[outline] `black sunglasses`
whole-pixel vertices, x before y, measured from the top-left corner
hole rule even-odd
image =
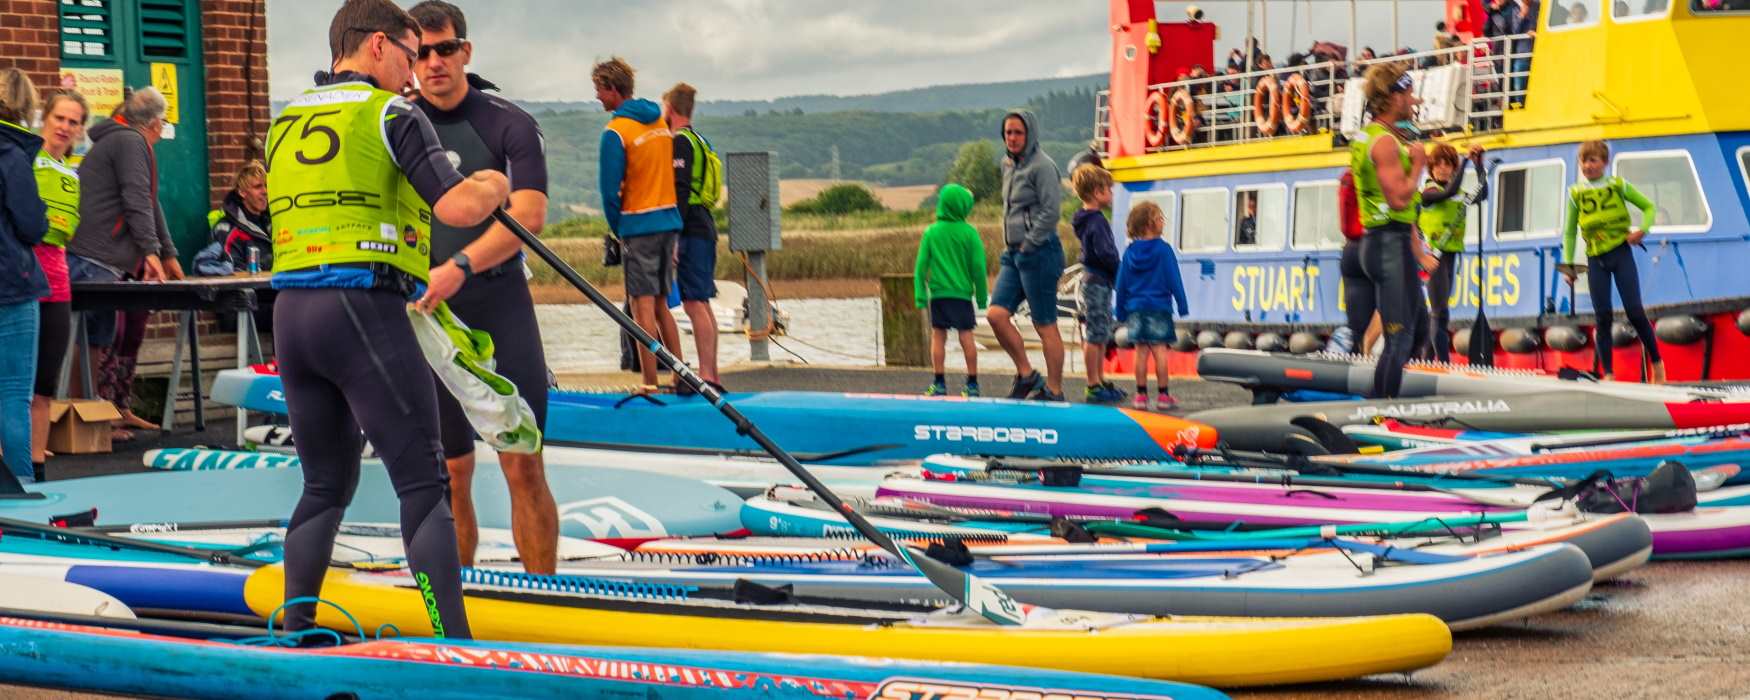
[[[410,64],[419,60],[420,54],[381,30],[371,29],[363,27],[350,27],[344,31],[353,32],[360,32],[369,34],[382,33],[388,41],[403,52],[409,57]]]
[[[466,43],[466,39],[450,39],[438,43],[421,45],[418,50],[417,58],[422,61],[428,58],[430,54],[435,53],[440,57],[447,58],[461,50]]]

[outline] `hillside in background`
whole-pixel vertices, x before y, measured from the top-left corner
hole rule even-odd
[[[745,116],[750,110],[756,113],[779,112],[829,113],[859,111],[894,113],[907,112],[916,113],[1002,109],[1024,104],[1030,99],[1056,91],[1067,92],[1082,89],[1104,89],[1107,78],[1104,74],[1083,76],[1006,82],[934,86],[868,95],[804,95],[765,100],[702,100],[697,106],[696,116]],[[599,103],[592,101],[516,101],[532,113],[600,110]],[[708,85],[703,96],[709,97]]]
[[[698,117],[695,126],[720,153],[743,151],[771,151],[777,154],[780,178],[861,180],[888,186],[940,185],[960,145],[973,140],[998,141],[1003,108],[918,113],[858,111],[827,113],[765,112],[748,115]],[[555,219],[600,207],[597,163],[599,140],[608,115],[598,111],[537,112],[546,139],[549,160],[550,198]],[[1092,139],[1093,89],[1083,88],[1072,91],[1049,92],[1024,101],[1040,118],[1044,148],[1060,165]]]

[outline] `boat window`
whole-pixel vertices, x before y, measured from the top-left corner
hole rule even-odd
[[[1222,250],[1226,241],[1226,233],[1228,229],[1228,192],[1224,189],[1186,191],[1182,195],[1182,213],[1180,218],[1179,247],[1183,252],[1205,252]]]
[[[1296,184],[1294,196],[1294,224],[1293,245],[1298,249],[1339,248],[1344,242],[1340,226],[1338,207],[1338,184],[1331,182]]]
[[[1552,160],[1535,163],[1518,164],[1502,167],[1497,171],[1496,180],[1491,196],[1496,198],[1496,234],[1498,238],[1508,239],[1555,235],[1559,231],[1565,210],[1565,168],[1563,162]]]
[[[1272,250],[1281,248],[1286,236],[1286,187],[1279,185],[1253,189],[1237,190],[1234,197],[1233,224],[1233,244],[1235,248]]]
[[[1744,179],[1746,192],[1750,194],[1750,146],[1744,146],[1739,149],[1738,154],[1740,160],[1741,170],[1741,174]]]
[[[1177,197],[1175,193],[1170,191],[1135,192],[1130,199],[1132,208],[1139,202],[1152,202],[1159,206],[1164,216],[1165,222],[1163,229],[1163,236],[1171,240],[1171,232],[1175,230]],[[1126,222],[1122,220],[1114,220],[1112,224],[1117,245],[1121,251],[1125,246],[1127,239]]]
[[[1600,0],[1548,0],[1548,26],[1553,30],[1566,30],[1596,25],[1601,15]],[[1626,0],[1630,2],[1639,2],[1643,0]]]
[[[1750,12],[1750,0],[1690,0],[1692,12],[1698,15],[1714,14],[1736,12]]]
[[[1711,214],[1689,154],[1682,151],[1662,151],[1647,153],[1622,153],[1615,158],[1615,174],[1624,179],[1654,203],[1657,220],[1648,226],[1637,208],[1629,206],[1631,223],[1654,232],[1669,233],[1704,232],[1711,226]]]
[[[1642,20],[1666,15],[1672,0],[1612,0],[1612,17],[1617,20]]]

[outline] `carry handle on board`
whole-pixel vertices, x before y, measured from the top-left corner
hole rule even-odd
[[[903,547],[880,531],[830,490],[786,451],[775,443],[713,387],[704,381],[565,262],[502,207],[493,212],[494,218],[517,236],[526,246],[589,299],[639,344],[653,353],[659,363],[708,401],[735,425],[737,433],[748,437],[765,450],[866,538],[914,567],[930,581],[967,608],[1000,625],[1010,626],[1024,624],[1026,615],[1021,605],[1001,590],[969,574],[927,556],[924,552],[911,547]]]

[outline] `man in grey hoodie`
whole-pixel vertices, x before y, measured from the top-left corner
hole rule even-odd
[[[998,340],[1018,370],[1009,398],[1063,401],[1062,374],[1065,350],[1057,322],[1057,284],[1064,268],[1064,253],[1057,229],[1062,195],[1061,175],[1054,161],[1040,149],[1036,119],[1031,112],[1017,111],[1007,113],[1001,125],[1006,154],[1002,162],[1003,226],[1005,246],[987,317]],[[1041,340],[1046,367],[1044,378],[1030,364],[1022,336],[1010,319],[1023,300],[1029,304],[1029,315]]]
[[[90,129],[93,145],[79,167],[81,185],[79,226],[66,248],[70,281],[75,282],[110,282],[127,279],[154,281],[182,279],[183,273],[158,196],[158,176],[153,150],[161,137],[167,105],[164,97],[152,87],[133,90],[111,118]],[[102,375],[97,392],[117,405],[129,427],[153,430],[158,426],[134,415],[128,407],[138,350],[143,338],[147,312],[132,311],[121,314],[122,322],[118,329],[117,314],[89,313],[84,316],[94,364]]]

